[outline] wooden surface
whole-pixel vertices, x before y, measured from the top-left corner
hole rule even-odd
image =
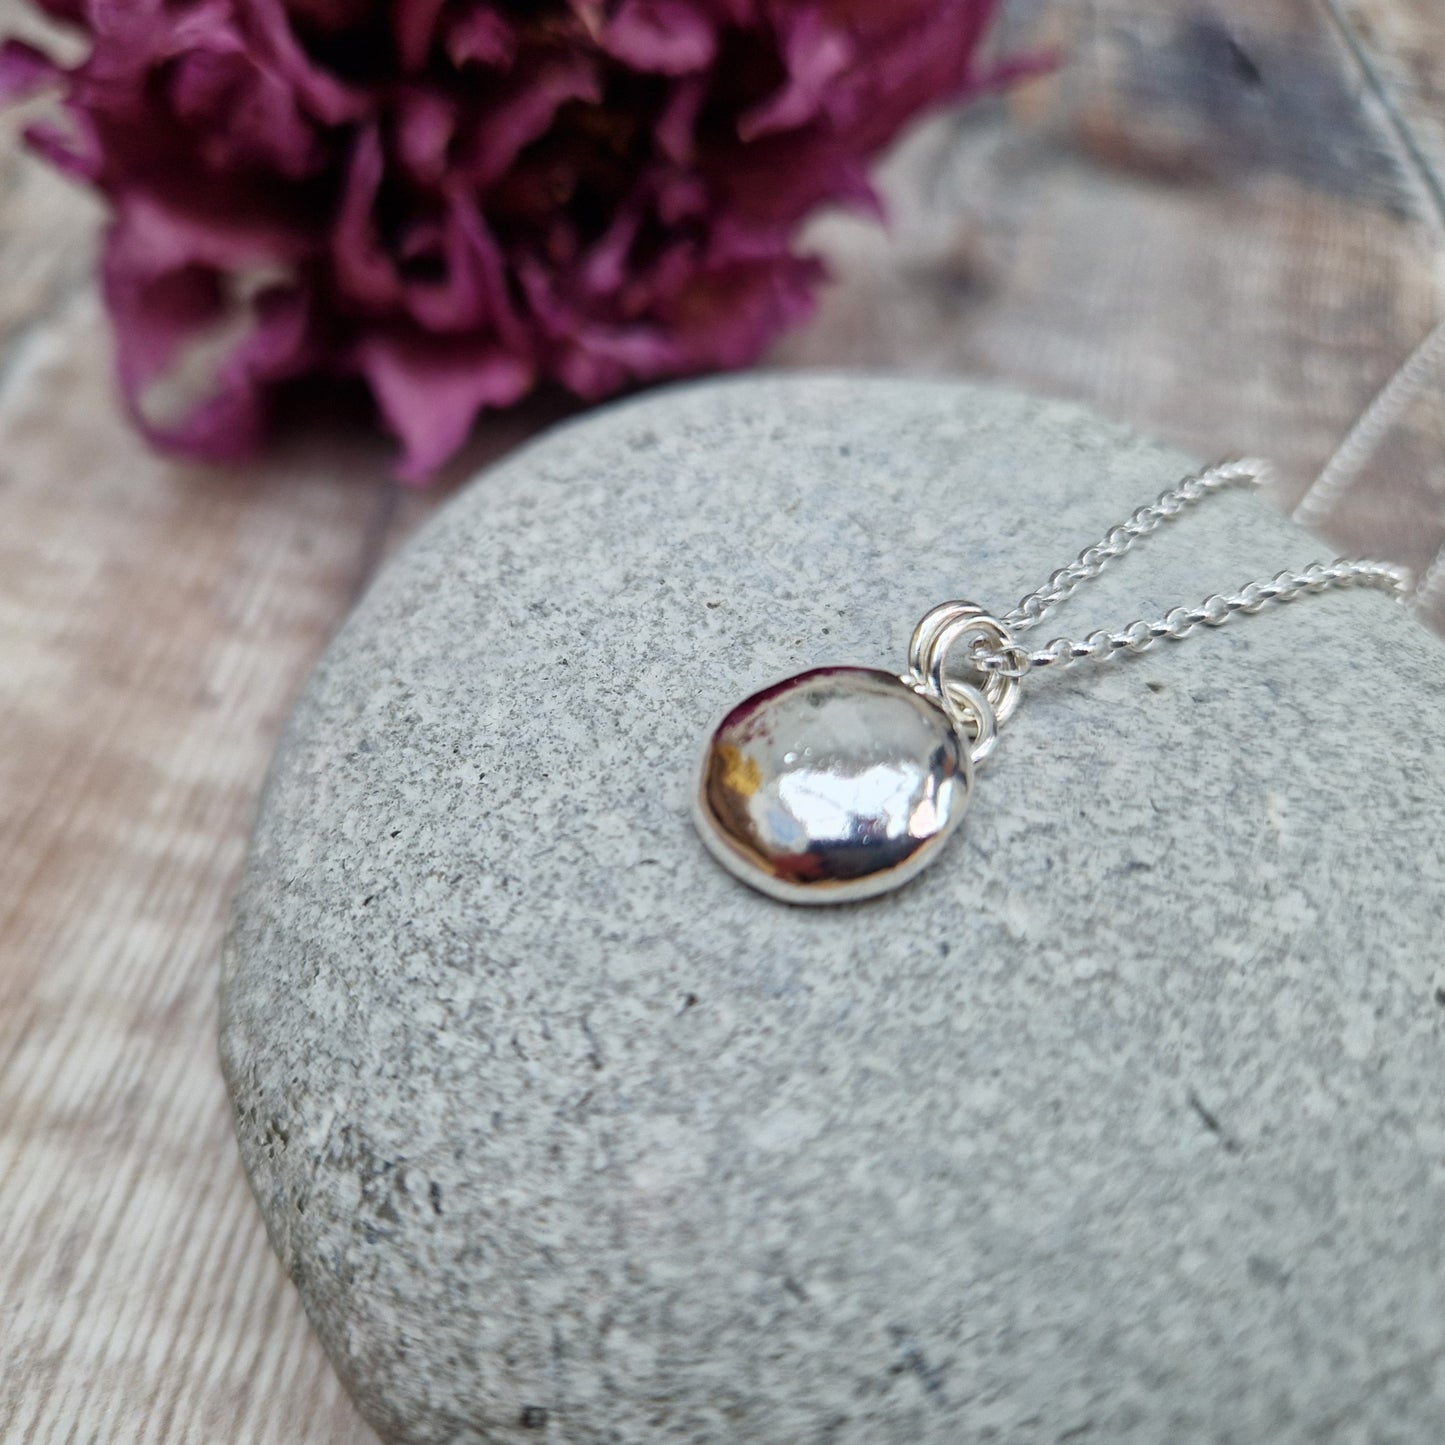
[[[370,1439],[336,1384],[270,1252],[235,1159],[214,1050],[216,951],[259,783],[281,719],[308,666],[382,557],[441,497],[398,493],[385,479],[386,448],[370,438],[294,437],[261,466],[222,475],[156,460],[133,439],[112,405],[106,332],[88,276],[100,214],[95,205],[16,152],[16,115],[0,120],[0,959],[0,1440],[349,1442]],[[1007,40],[1058,46],[1062,69],[1007,102],[927,125],[885,168],[896,221],[890,234],[836,217],[814,229],[838,276],[816,323],[778,348],[780,362],[983,373],[1082,401],[1207,454],[1258,449],[1283,464],[1282,505],[1297,506],[1339,546],[1408,560],[1426,575],[1426,609],[1445,622],[1445,348],[1440,263],[1445,234],[1445,14],[1433,0],[1020,0],[1008,12]],[[539,423],[536,411],[488,424],[467,464],[501,453]],[[18,0],[0,0],[0,31],[32,25]]]

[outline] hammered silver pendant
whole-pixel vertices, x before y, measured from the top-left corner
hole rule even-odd
[[[950,654],[964,641],[996,645],[1008,635],[973,603],[951,602],[932,610],[914,632],[906,675],[857,666],[820,667],[761,689],[728,711],[712,731],[703,750],[693,805],[697,827],[710,852],[737,878],[773,898],[797,904],[831,904],[865,899],[899,888],[935,860],[963,819],[972,792],[975,769],[995,748],[998,728],[1017,704],[1015,680],[978,677],[978,685],[947,673]]]
[[[698,827],[713,854],[737,877],[770,896],[793,903],[828,903],[867,898],[901,885],[927,865],[960,823],[972,788],[973,766],[968,746],[944,708],[920,688],[887,672],[857,667],[818,668],[762,690],[732,709],[715,729],[705,750],[696,798]]]

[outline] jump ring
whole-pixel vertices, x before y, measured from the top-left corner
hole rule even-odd
[[[938,635],[947,624],[961,617],[981,617],[985,615],[983,608],[969,602],[949,601],[934,607],[918,623],[910,640],[908,658],[909,670],[921,680],[926,680],[932,648]]]
[[[996,749],[999,739],[997,714],[983,691],[970,684],[954,680],[948,684],[947,690],[941,693],[946,708],[955,723],[970,739],[969,755],[975,767],[987,760]]]
[[[975,637],[986,639],[991,650],[1002,650],[1015,646],[1013,637],[999,622],[968,603],[952,603],[935,609],[920,623],[910,647],[910,662],[916,675],[941,697],[956,684],[961,687],[966,685],[946,676],[946,668],[950,656],[964,639]],[[982,670],[974,666],[980,679],[979,687],[1001,727],[1011,719],[1020,701],[1019,679],[1008,672]]]

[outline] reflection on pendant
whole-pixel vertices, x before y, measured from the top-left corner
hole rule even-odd
[[[879,670],[831,666],[807,672],[759,692],[734,708],[715,729],[705,749],[696,797],[696,822],[710,850],[736,877],[775,898],[797,903],[833,903],[870,897],[901,885],[927,865],[960,822],[971,789],[973,769],[969,751],[943,707],[908,681]]]

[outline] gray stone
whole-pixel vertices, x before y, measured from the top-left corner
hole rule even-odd
[[[413,1441],[954,1445],[972,1441],[1440,1441],[1445,1426],[1445,991],[1438,943],[1445,867],[1445,652],[1398,607],[1374,592],[1311,598],[1121,664],[1035,678],[944,857],[898,894],[838,909],[789,908],[744,887],[708,855],[689,818],[697,748],[719,711],[773,679],[832,661],[901,669],[914,620],[957,594],[1004,608],[1187,464],[1076,409],[952,383],[764,376],[651,396],[564,428],[477,480],[389,566],[330,649],[300,704],[272,773],[224,964],[223,1050],[244,1159],[273,1238],[343,1379],[384,1434]],[[1250,496],[1229,494],[1167,529],[1067,606],[1055,629],[1079,635],[1307,561],[1324,550]]]

